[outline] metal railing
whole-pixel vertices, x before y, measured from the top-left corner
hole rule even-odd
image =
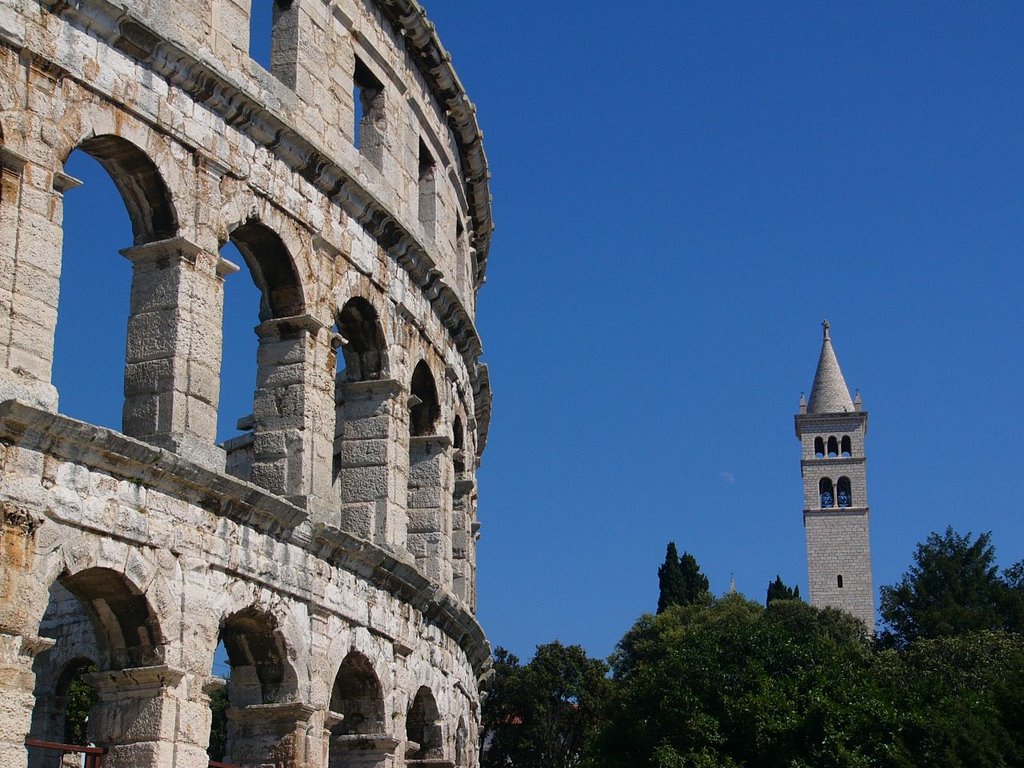
[[[26,738],[25,743],[26,747],[36,748],[59,752],[63,755],[67,753],[78,753],[85,755],[84,768],[101,768],[102,756],[108,751],[104,748],[76,745],[45,741],[32,738]]]

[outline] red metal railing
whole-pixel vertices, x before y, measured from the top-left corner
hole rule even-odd
[[[105,748],[66,744],[54,742],[50,742],[32,738],[26,738],[25,743],[26,746],[54,751],[58,751],[62,753],[79,753],[85,755],[85,759],[84,768],[100,768],[103,755],[108,751]]]

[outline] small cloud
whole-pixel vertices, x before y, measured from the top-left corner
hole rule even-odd
[[[725,482],[731,485],[735,485],[735,477],[732,472],[726,471],[721,471],[718,476]]]

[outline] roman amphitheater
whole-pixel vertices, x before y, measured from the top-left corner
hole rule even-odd
[[[489,648],[475,616],[476,467],[487,437],[491,394],[474,320],[492,229],[487,163],[474,110],[424,9],[414,0],[0,0],[0,456],[4,465],[0,493],[0,767],[50,768],[98,759],[103,768],[207,768],[213,700],[227,693],[223,763],[248,768],[475,766]],[[64,168],[74,150],[89,154],[111,175],[130,217],[134,240],[108,258],[130,261],[131,279],[121,431],[64,416],[51,375],[61,276],[63,202],[78,183]],[[258,338],[255,390],[239,436],[217,443],[225,285],[250,275],[262,298],[250,321]],[[72,683],[95,692],[86,728],[97,754],[67,755],[47,744],[66,742]],[[250,12],[273,4],[269,70],[251,58]],[[212,673],[218,652],[228,658],[229,678]],[[245,260],[237,265],[221,254],[230,241]]]

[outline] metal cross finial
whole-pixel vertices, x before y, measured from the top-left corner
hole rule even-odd
[[[830,338],[829,332],[830,324],[828,320],[824,319],[822,323],[824,340],[829,340]]]

